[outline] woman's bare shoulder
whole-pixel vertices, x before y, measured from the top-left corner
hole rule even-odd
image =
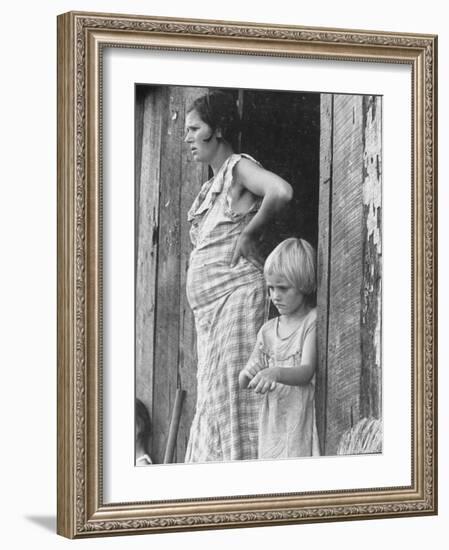
[[[265,171],[256,161],[242,155],[234,167],[234,175],[243,180],[258,174]]]

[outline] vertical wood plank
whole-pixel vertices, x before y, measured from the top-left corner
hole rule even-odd
[[[375,96],[363,96],[363,107],[364,156],[363,169],[364,176],[363,187],[363,222],[364,264],[362,295],[361,334],[362,362],[360,389],[361,415],[365,417],[373,416],[379,418],[381,414],[381,274],[382,270],[381,259],[381,208],[382,204],[381,193],[382,164],[381,151],[381,142],[382,98]]]
[[[136,347],[135,351],[136,363],[136,396],[146,405],[151,416],[153,407],[154,333],[155,328],[156,298],[155,294],[157,273],[159,210],[160,169],[161,119],[163,97],[157,88],[147,88],[145,94],[141,99],[143,106],[136,113],[142,116],[141,145],[137,141],[138,148],[136,152],[139,156],[140,176],[137,182],[139,189],[139,200],[136,213],[138,220],[136,231],[137,245],[135,307]]]
[[[137,235],[139,224],[140,187],[141,167],[142,155],[143,129],[145,98],[149,92],[149,87],[139,86],[135,88],[135,153],[135,243],[136,247],[135,251],[136,269],[136,276],[137,274],[137,264],[138,250],[137,252],[138,240]]]
[[[153,458],[158,463],[162,463],[168,435],[171,413],[176,393],[179,355],[179,336],[180,243],[180,209],[181,155],[183,132],[183,126],[179,113],[183,108],[183,99],[180,87],[168,87],[163,89],[167,95],[163,116],[163,125],[161,151],[161,171],[159,242],[155,344],[153,412],[154,423],[153,438]]]
[[[317,292],[318,332],[317,336],[318,360],[316,379],[316,417],[321,453],[326,455],[327,401],[327,382],[328,314],[329,284],[330,238],[332,209],[330,203],[332,188],[332,148],[333,126],[333,94],[321,94],[320,133],[320,163],[318,241],[317,252]]]
[[[361,340],[360,328],[361,306],[361,293],[363,273],[362,220],[363,136],[362,96],[352,96],[334,95],[333,179],[332,202],[332,231],[330,277],[327,385],[328,397],[326,454],[335,454],[341,433],[358,421],[360,404]]]
[[[178,386],[186,392],[184,398],[181,417],[178,430],[176,453],[176,461],[183,463],[191,425],[195,410],[197,391],[197,383],[196,379],[197,367],[196,334],[193,314],[186,297],[186,278],[192,246],[189,233],[191,224],[187,221],[187,214],[203,182],[208,179],[208,169],[204,165],[193,160],[188,145],[184,144],[181,157],[181,168],[180,229],[180,308],[179,312],[180,320],[179,347],[178,378]],[[187,87],[182,89],[184,103],[180,112],[180,123],[184,128],[186,111],[195,99],[207,92],[207,88],[191,88]]]

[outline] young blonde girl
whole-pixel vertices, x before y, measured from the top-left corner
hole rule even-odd
[[[259,423],[258,458],[270,459],[319,455],[315,416],[315,371],[317,358],[316,345],[316,308],[312,305],[316,287],[316,256],[313,247],[303,239],[290,238],[279,244],[267,258],[264,268],[264,274],[271,301],[279,312],[279,316],[270,320],[262,326],[258,334],[255,348],[246,366],[241,372],[239,378],[240,387],[247,388],[264,395]]]

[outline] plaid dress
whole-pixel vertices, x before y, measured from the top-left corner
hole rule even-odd
[[[197,337],[198,358],[196,411],[193,419],[185,458],[185,462],[202,462],[253,459],[257,458],[259,406],[262,398],[253,392],[239,389],[238,376],[248,360],[255,343],[257,334],[264,320],[266,297],[263,271],[241,257],[233,268],[230,264],[236,243],[242,231],[258,210],[262,199],[257,198],[249,210],[243,214],[232,212],[230,190],[233,180],[233,167],[243,156],[255,162],[249,155],[232,154],[223,164],[216,176],[203,185],[188,214],[188,218],[191,223],[191,239],[194,246],[190,258],[186,289],[189,303],[194,313]]]

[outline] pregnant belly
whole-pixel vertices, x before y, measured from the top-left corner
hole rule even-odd
[[[190,305],[192,309],[196,309],[214,302],[224,297],[231,292],[243,286],[247,286],[263,284],[263,279],[262,272],[252,264],[245,259],[241,258],[234,267],[229,266],[229,261],[214,260],[206,262],[192,256],[187,275],[186,287],[187,297]]]

